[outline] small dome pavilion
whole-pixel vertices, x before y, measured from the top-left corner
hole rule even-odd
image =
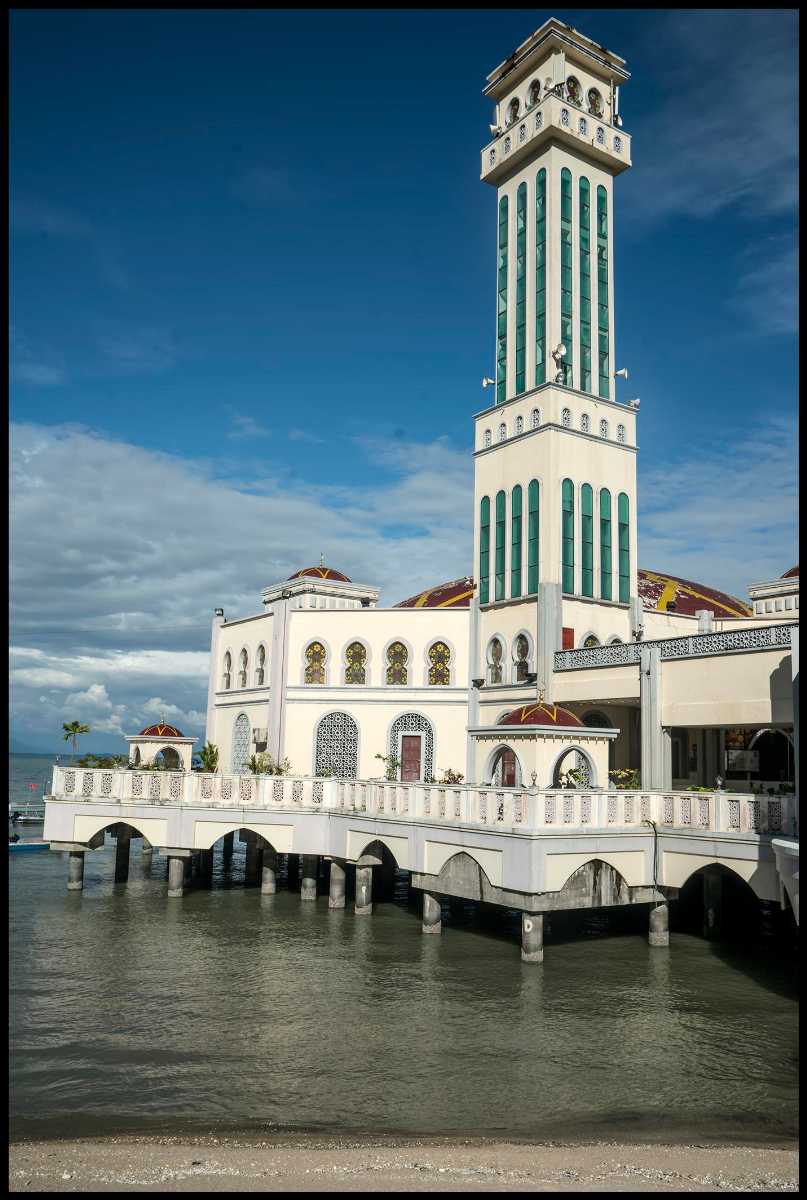
[[[495,786],[510,787],[535,786],[541,788],[574,787],[597,790],[609,787],[609,743],[618,736],[618,729],[589,727],[567,708],[546,702],[540,695],[536,701],[504,712],[493,726],[481,727],[470,731],[476,746],[477,778]]]
[[[129,761],[132,766],[150,766],[158,761],[168,769],[190,771],[192,759],[192,747],[198,739],[185,737],[177,727],[165,723],[162,719],[157,723],[146,727],[137,735],[125,737],[129,747]]]

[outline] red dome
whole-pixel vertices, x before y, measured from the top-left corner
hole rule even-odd
[[[303,577],[311,577],[323,580],[329,580],[345,582],[352,582],[345,574],[331,568],[324,566],[311,566],[298,571],[288,577],[288,581],[294,580]]]
[[[799,568],[798,564],[797,564],[782,575],[781,578],[799,577]]]
[[[639,568],[638,573],[638,592],[645,609],[663,612],[669,611],[693,617],[698,610],[709,610],[717,617],[747,617],[753,615],[751,608],[741,600],[705,585],[670,575],[657,573]],[[674,608],[669,607],[674,602]]]
[[[459,579],[440,584],[426,590],[399,603],[393,607],[400,608],[406,607],[417,608],[467,608],[474,591],[474,581],[469,577],[464,577]]]
[[[175,726],[161,723],[147,727],[137,736],[153,736],[170,738],[174,737],[181,738],[184,736]]]
[[[532,703],[523,705],[505,714],[498,720],[497,725],[551,725],[561,727],[583,727],[583,721],[569,710],[560,706],[544,703]]]

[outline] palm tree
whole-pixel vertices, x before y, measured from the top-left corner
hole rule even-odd
[[[75,759],[78,736],[90,732],[91,728],[88,724],[84,724],[78,721],[73,721],[69,723],[63,723],[64,736],[63,740],[67,741],[72,739],[72,758]]]
[[[219,752],[218,748],[215,744],[208,742],[202,748],[198,754],[202,762],[202,768],[204,772],[216,773],[219,759]]]

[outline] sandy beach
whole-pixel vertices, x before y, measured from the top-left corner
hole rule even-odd
[[[367,1139],[329,1138],[311,1136],[268,1139],[237,1137],[172,1138],[144,1137],[19,1142],[10,1146],[9,1191],[188,1191],[408,1192],[431,1191],[797,1191],[797,1150],[746,1146],[672,1145],[601,1142],[575,1145],[510,1143],[475,1139]]]

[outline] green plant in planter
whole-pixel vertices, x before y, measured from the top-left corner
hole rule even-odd
[[[624,790],[636,790],[640,788],[640,773],[638,769],[634,768],[614,769],[609,771],[609,780],[618,788]]]
[[[401,761],[395,754],[385,755],[377,753],[374,758],[381,760],[385,766],[385,778],[389,781],[394,781],[398,779],[398,773],[401,765]]]

